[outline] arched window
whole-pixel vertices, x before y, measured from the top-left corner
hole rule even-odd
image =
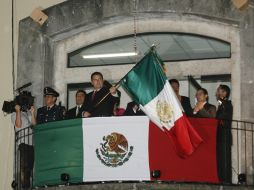
[[[136,39],[137,43],[137,54],[135,53],[134,48],[134,36],[124,36],[103,41],[84,47],[68,54],[68,67],[79,67],[94,66],[109,65],[130,64],[135,63],[136,57],[137,60],[141,59],[148,50],[153,44],[157,45],[157,50],[163,61],[177,61],[194,60],[207,59],[230,58],[231,52],[230,43],[217,39],[211,38],[211,37],[182,33],[146,33],[142,34],[138,34]]]

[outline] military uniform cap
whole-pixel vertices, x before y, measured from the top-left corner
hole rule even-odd
[[[59,93],[52,88],[50,87],[45,87],[44,90],[44,96],[49,95],[53,95],[51,96],[58,97],[59,95]]]

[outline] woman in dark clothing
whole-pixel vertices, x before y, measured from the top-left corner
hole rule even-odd
[[[170,79],[172,80],[169,80],[169,82],[171,85],[171,86],[179,100],[180,101],[184,111],[185,112],[187,116],[192,116],[192,109],[190,103],[190,99],[188,97],[182,96],[179,94],[179,89],[180,85],[178,80],[174,79]]]
[[[146,114],[140,109],[140,108],[138,104],[134,101],[131,102],[130,101],[127,105],[126,109],[124,113],[125,116],[141,116]]]
[[[233,107],[231,101],[229,100],[230,94],[230,88],[226,85],[220,85],[217,90],[217,95],[218,107],[216,115],[217,118],[220,119],[220,124],[218,128],[217,129],[217,152],[218,168],[218,172],[219,178],[221,182],[230,184],[232,182],[231,155],[232,138],[231,127],[233,112]]]
[[[229,99],[230,93],[230,88],[226,85],[220,85],[218,88],[218,95],[217,99],[218,103],[218,107],[217,111],[216,116],[218,119],[231,120],[232,120],[233,112],[233,108],[232,103]]]

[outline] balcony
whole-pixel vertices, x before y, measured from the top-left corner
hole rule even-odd
[[[205,142],[187,159],[178,158],[174,150],[170,145],[165,145],[166,139],[162,134],[161,130],[149,123],[146,132],[141,131],[146,129],[145,124],[141,130],[141,126],[146,121],[146,117],[141,116],[139,117],[125,117],[97,118],[66,120],[39,125],[34,128],[25,128],[15,133],[15,173],[13,185],[15,190],[19,190],[24,189],[24,184],[29,189],[62,189],[66,190],[79,189],[159,189],[252,189],[254,184],[254,178],[253,167],[254,163],[253,134],[254,123],[234,120],[230,121],[218,121],[214,119],[198,118],[189,118],[193,126],[202,137]],[[119,161],[119,168],[109,163],[103,162],[102,155],[96,151],[92,152],[91,160],[86,161],[89,151],[89,147],[103,147],[107,141],[100,135],[99,131],[108,137],[108,130],[114,132],[121,131],[127,139],[120,136],[122,140],[119,147],[126,147],[126,139],[128,140],[128,152],[124,158],[129,155],[130,162]],[[218,153],[219,142],[218,131],[222,128],[221,123],[225,122],[231,123],[231,127],[223,127],[223,131],[228,134],[232,134],[231,156],[228,157],[231,168],[231,182],[227,182],[219,180]],[[134,158],[130,153],[133,150],[132,154],[137,154],[140,150],[138,146],[142,141],[143,138],[147,138],[149,142],[147,145],[149,161],[148,168],[142,165],[146,159],[146,154],[140,154],[138,158],[138,167],[131,169],[129,167]],[[108,171],[117,171],[121,167],[126,167],[120,175],[109,174]],[[128,123],[130,135],[125,134],[122,130]],[[101,144],[93,140],[97,138],[91,134],[94,130],[99,136],[99,140]],[[131,147],[139,135],[137,146]],[[83,159],[82,166],[77,164],[79,158]],[[95,169],[99,166],[105,166],[106,170]],[[106,131],[98,130],[103,128],[107,129]],[[153,146],[155,143],[159,143],[157,147]],[[143,151],[147,151],[142,144]],[[149,169],[145,174],[144,169]],[[164,164],[165,160],[169,163]],[[80,150],[85,152],[76,152]],[[96,159],[96,163],[92,162]]]

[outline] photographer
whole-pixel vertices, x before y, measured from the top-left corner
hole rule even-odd
[[[11,118],[12,122],[15,127],[16,131],[18,131],[23,128],[36,125],[35,112],[35,110],[33,106],[31,106],[30,110],[26,112],[21,111],[21,107],[20,105],[16,105],[15,108],[15,113],[14,111],[11,115]]]
[[[20,168],[16,171],[20,171],[15,175],[17,176],[16,180],[20,185],[21,183],[22,188],[27,188],[31,186],[30,181],[33,168],[34,158],[34,151],[33,146],[28,142],[32,142],[31,137],[29,133],[30,131],[29,127],[36,125],[35,113],[35,109],[32,105],[28,106],[30,105],[23,104],[24,102],[18,100],[20,96],[18,96],[15,100],[16,104],[14,108],[15,108],[15,110],[11,115],[11,120],[14,126],[15,126],[16,138],[16,151],[18,155],[18,168]],[[29,93],[23,92],[23,94],[27,95]],[[26,97],[32,97],[31,94]]]

